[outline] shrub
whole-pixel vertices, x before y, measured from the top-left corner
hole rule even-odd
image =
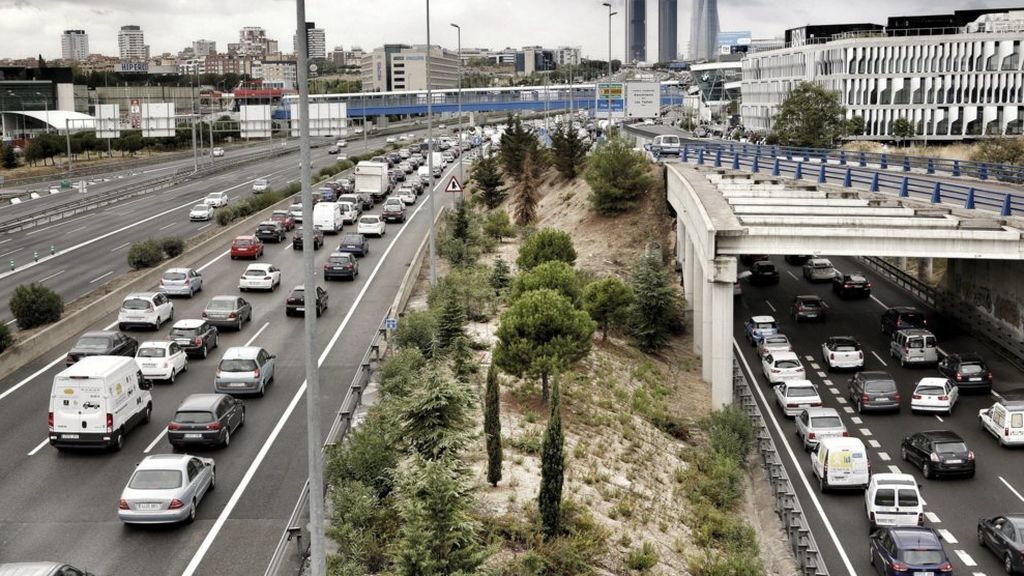
[[[538,231],[528,236],[523,242],[519,250],[519,255],[517,259],[517,264],[520,270],[528,270],[544,262],[551,261],[561,261],[574,266],[577,255],[572,243],[571,235],[563,231],[547,228]]]
[[[739,463],[727,455],[709,451],[701,452],[689,468],[690,480],[690,490],[687,497],[695,504],[706,502],[718,510],[731,511],[743,493],[743,473]]]
[[[222,226],[226,226],[232,222],[237,218],[234,207],[226,206],[216,209],[215,214],[215,218],[218,224]]]
[[[185,243],[183,239],[179,237],[168,237],[162,239],[160,242],[162,250],[168,258],[173,258],[182,254],[185,249]]]
[[[405,397],[418,381],[419,373],[425,365],[424,355],[418,347],[410,347],[408,348],[400,349],[388,355],[387,359],[381,364],[379,371],[379,382],[381,394],[397,397]]]
[[[490,286],[494,289],[496,295],[500,295],[509,288],[511,282],[509,266],[502,257],[498,257],[495,261],[489,279]]]
[[[997,139],[988,139],[980,141],[971,155],[971,159],[975,161],[997,164],[1003,164],[1020,165],[1024,164],[1024,138],[999,138]]]
[[[150,268],[160,263],[165,257],[161,243],[156,240],[150,239],[132,243],[127,254],[128,263],[134,269]]]
[[[329,452],[324,472],[327,482],[333,484],[349,481],[357,481],[371,488],[376,498],[386,498],[394,488],[395,474],[400,458],[391,434],[391,422],[378,414],[374,414],[349,433],[340,444],[334,445]]]
[[[507,237],[513,237],[515,234],[515,228],[512,224],[506,211],[502,210],[494,210],[487,215],[483,225],[483,232],[487,237],[492,238],[500,242]]]
[[[702,422],[702,427],[708,432],[711,449],[718,453],[730,457],[740,463],[744,462],[748,453],[754,442],[755,438],[754,428],[749,418],[738,408],[734,406],[728,406],[710,414]]]
[[[602,339],[606,340],[609,326],[620,324],[627,316],[626,312],[633,301],[634,297],[631,287],[617,277],[611,276],[587,284],[582,293],[582,301],[584,310],[597,322],[602,332]]]
[[[593,153],[584,176],[592,191],[590,198],[593,208],[602,215],[616,214],[630,209],[638,198],[646,193],[653,182],[648,172],[648,164],[643,155],[635,151],[621,138],[616,137]]]
[[[394,334],[396,345],[399,349],[408,348],[415,348],[426,358],[432,357],[438,330],[436,317],[430,310],[414,310],[407,313],[399,321]]]
[[[13,337],[9,328],[6,324],[0,324],[0,353],[3,353],[7,348],[13,344]]]
[[[444,300],[450,297],[458,299],[462,304],[468,320],[473,321],[486,321],[493,313],[496,299],[496,295],[490,284],[491,271],[488,267],[479,265],[469,267],[453,269],[432,288],[428,297],[428,304],[432,310],[438,310],[443,306]]]
[[[64,305],[62,297],[54,291],[39,283],[33,283],[16,287],[9,301],[9,309],[16,320],[19,328],[25,330],[57,321],[63,313]]]
[[[638,347],[645,352],[656,352],[666,345],[671,331],[678,326],[682,315],[682,300],[675,288],[671,286],[660,258],[652,254],[648,254],[640,259],[634,267],[631,282],[634,298],[629,314],[631,331]]]
[[[511,295],[513,301],[528,291],[547,288],[555,291],[564,296],[575,305],[579,303],[581,290],[580,282],[575,270],[567,263],[559,261],[548,261],[520,274],[513,282]]]
[[[627,556],[626,563],[627,567],[633,570],[641,572],[647,572],[657,564],[659,557],[652,543],[645,541],[640,548],[630,550]]]

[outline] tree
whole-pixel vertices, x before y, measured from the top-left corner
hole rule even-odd
[[[561,261],[548,261],[540,264],[520,274],[513,282],[511,296],[513,301],[530,291],[541,289],[551,289],[565,297],[575,305],[579,302],[581,290],[580,281],[573,267]]]
[[[561,261],[574,266],[577,255],[572,242],[571,236],[566,232],[549,228],[544,228],[530,235],[520,246],[517,264],[520,270],[528,270],[544,262],[551,261]]]
[[[906,117],[901,117],[894,120],[890,125],[889,132],[896,140],[898,144],[901,144],[904,140],[912,138],[917,134],[912,123]]]
[[[543,167],[539,151],[535,148],[525,153],[514,190],[513,205],[513,214],[516,224],[520,226],[528,225],[535,220],[537,207],[539,200],[538,189],[541,183]]]
[[[667,274],[659,256],[654,254],[647,254],[638,261],[632,272],[631,286],[635,297],[630,310],[630,327],[638,347],[645,352],[656,352],[666,344],[669,334],[678,323],[681,317],[682,303],[677,291],[670,285]]]
[[[15,169],[18,165],[17,158],[12,146],[4,144],[0,150],[0,164],[6,169]]]
[[[609,324],[618,324],[628,317],[627,311],[633,302],[634,296],[632,288],[620,279],[614,276],[610,276],[590,283],[584,288],[582,296],[583,309],[596,321],[602,332],[602,341],[607,339]]]
[[[865,130],[865,121],[863,117],[858,115],[855,115],[846,120],[846,125],[845,134],[849,136],[859,136],[864,134]]]
[[[448,458],[456,458],[469,441],[472,421],[470,415],[473,399],[466,385],[453,379],[442,366],[435,362],[428,365],[419,386],[415,387],[408,396],[400,401],[395,414],[397,439],[407,447],[410,452],[426,460],[440,460]]]
[[[563,124],[550,133],[552,143],[551,148],[554,167],[566,180],[573,180],[581,172],[582,166],[588,150],[587,142],[580,138],[578,132],[569,124]]]
[[[592,191],[590,198],[593,208],[602,215],[612,215],[630,209],[638,199],[648,191],[653,181],[648,172],[648,165],[643,155],[634,151],[622,138],[614,137],[592,154],[584,176]]]
[[[471,177],[480,188],[480,199],[489,210],[497,207],[505,200],[507,193],[503,187],[504,181],[499,169],[497,156],[492,156],[481,159],[474,168]]]
[[[497,366],[492,362],[488,370],[485,393],[484,430],[488,458],[487,481],[494,487],[502,478],[502,465],[503,457],[501,439],[500,404],[500,393],[497,372]]]
[[[782,145],[824,148],[831,147],[846,132],[845,107],[841,104],[838,92],[829,91],[815,83],[804,81],[792,90],[778,108],[774,121],[774,132]]]
[[[506,237],[511,237],[515,235],[515,229],[510,220],[508,214],[505,210],[492,210],[486,217],[483,226],[483,232],[486,236],[496,239],[499,243]]]
[[[510,270],[508,265],[503,258],[499,257],[495,260],[489,280],[489,283],[494,290],[496,295],[500,296],[503,292],[509,288],[511,282],[510,275]]]
[[[442,302],[437,321],[437,345],[440,350],[448,350],[457,339],[464,336],[464,327],[466,323],[466,314],[463,306],[458,297],[450,293]]]
[[[590,352],[591,337],[597,326],[586,313],[575,309],[570,301],[553,290],[543,289],[528,292],[518,299],[502,314],[497,332],[498,341],[494,351],[494,362],[504,371],[517,376],[540,377],[542,384],[542,400],[547,402],[549,377],[555,372],[566,368],[586,356]]]
[[[27,330],[59,320],[64,310],[64,304],[61,296],[44,285],[35,282],[30,284],[17,286],[9,299],[9,308],[20,329]]]
[[[560,531],[560,519],[564,472],[564,440],[560,415],[560,401],[559,384],[556,379],[553,390],[550,416],[544,436],[542,447],[541,482],[538,498],[538,505],[541,518],[542,527],[545,537],[549,539],[558,535]]]
[[[538,142],[532,131],[523,125],[519,117],[510,114],[507,121],[507,126],[501,137],[500,157],[506,174],[511,176],[517,180],[521,179],[521,174],[523,170],[523,164],[528,154],[537,151]]]
[[[0,324],[0,353],[4,352],[6,349],[12,345],[14,340],[9,327],[5,324]],[[500,473],[499,478],[500,480]]]
[[[436,316],[430,310],[412,310],[404,315],[399,321],[395,334],[395,343],[398,349],[409,348],[418,349],[424,357],[428,358],[432,355],[435,341],[437,337],[438,325]]]
[[[450,216],[448,224],[450,228],[451,237],[464,241],[469,241],[471,238],[470,234],[472,221],[472,217],[468,203],[463,200],[458,200],[455,207]]]

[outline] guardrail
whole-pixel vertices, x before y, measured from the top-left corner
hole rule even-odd
[[[828,569],[804,516],[802,509],[763,416],[753,396],[748,382],[738,363],[734,359],[733,368],[733,379],[734,395],[741,408],[754,424],[759,452],[776,500],[775,508],[790,542],[791,547],[803,576],[828,576]]]

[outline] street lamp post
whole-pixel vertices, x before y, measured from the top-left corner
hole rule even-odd
[[[50,131],[49,115],[48,108],[48,98],[40,92],[35,92],[35,94],[43,99],[44,107],[46,114],[46,132],[49,133]]]
[[[609,20],[608,25],[608,75],[611,76],[612,74],[611,39],[612,25],[612,17],[618,13],[612,10],[612,4],[608,2],[601,3],[608,8],[608,16]]]
[[[457,47],[459,62],[459,75],[458,98],[459,130],[459,145],[462,146],[462,142],[464,129],[463,124],[462,101],[463,65],[461,54],[461,27],[457,24],[452,23],[451,26],[457,29],[457,36],[458,40]],[[464,163],[460,153],[459,169],[460,173],[460,181],[464,183]]]
[[[434,140],[432,116],[432,90],[430,24],[430,0],[426,0],[426,78],[428,133],[428,169],[433,177],[433,162]],[[431,287],[437,284],[436,270],[436,249],[434,228],[435,210],[435,204],[434,199],[437,185],[432,181],[429,197],[430,213],[430,220],[428,224],[429,250],[429,278]]]

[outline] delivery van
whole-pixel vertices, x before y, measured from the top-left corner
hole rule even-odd
[[[819,481],[819,487],[822,493],[832,489],[846,489],[865,490],[870,480],[870,464],[865,446],[859,438],[847,437],[823,438],[818,444],[816,451],[811,455],[812,473]]]
[[[872,476],[868,487],[865,492],[865,507],[871,531],[880,526],[922,526],[924,518],[923,507],[918,485],[914,476],[906,473],[879,473]]]
[[[123,356],[92,356],[83,358],[54,377],[49,404],[48,423],[50,444],[58,449],[84,447],[96,447],[118,450],[124,445],[124,436],[134,428],[150,421],[152,409],[151,383],[144,379],[134,358]]]
[[[343,228],[344,219],[341,208],[337,202],[319,202],[313,208],[313,225],[322,229],[325,234],[336,234]]]

